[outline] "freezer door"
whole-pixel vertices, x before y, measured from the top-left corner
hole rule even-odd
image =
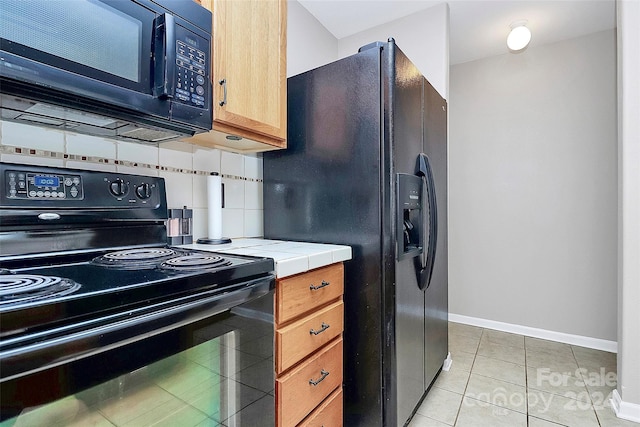
[[[433,195],[437,203],[437,224],[433,224],[438,237],[432,249],[430,283],[425,292],[425,357],[426,361],[425,378],[425,383],[428,388],[432,384],[441,368],[448,351],[448,275],[447,228],[447,103],[425,78],[424,85],[425,122],[424,131],[424,144],[423,151],[429,159],[435,191]]]
[[[420,287],[415,263],[419,262],[422,250],[413,251],[412,256],[407,256],[402,243],[403,236],[396,232],[395,293],[395,370],[397,391],[395,401],[396,416],[394,420],[387,420],[386,425],[403,426],[410,417],[423,395],[426,388],[424,382],[425,359],[424,302],[424,292]],[[410,174],[420,189],[420,178],[415,175],[416,158],[423,150],[423,111],[422,107],[423,85],[423,75],[399,49],[396,55],[395,80],[392,89],[393,101],[390,107],[392,116],[391,136],[392,164],[396,174]],[[396,204],[394,214],[399,215],[400,208]],[[419,226],[420,221],[413,221],[415,226]],[[394,411],[393,407],[389,404],[388,411]],[[393,200],[398,203],[398,194]]]

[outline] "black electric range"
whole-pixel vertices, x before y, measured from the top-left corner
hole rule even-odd
[[[3,387],[3,410],[15,404],[4,400],[21,378],[113,350],[223,313],[272,291],[275,283],[273,259],[225,254],[166,246],[167,207],[164,180],[157,177],[0,163],[1,188],[0,203],[0,383]]]

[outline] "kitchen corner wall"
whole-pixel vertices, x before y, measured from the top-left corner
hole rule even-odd
[[[163,143],[159,147],[111,140],[4,121],[0,121],[0,160],[4,162],[85,169],[165,177],[169,208],[181,208],[185,206],[193,209],[193,238],[208,236],[206,176],[213,172],[220,172],[225,188],[225,207],[223,211],[223,233],[225,237],[260,237],[263,233],[262,174],[262,160],[260,155],[243,155],[176,142]]]
[[[338,59],[338,40],[312,15],[296,0],[288,0],[287,45],[287,78],[334,61]]]

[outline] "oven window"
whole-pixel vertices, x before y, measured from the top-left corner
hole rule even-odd
[[[2,389],[3,411],[20,404],[23,393],[43,393],[58,397],[54,402],[22,408],[17,415],[0,423],[1,427],[31,425],[81,426],[90,425],[121,426],[216,426],[220,424],[240,426],[273,425],[274,416],[273,324],[263,312],[256,312],[255,305],[245,308],[137,343],[80,364],[38,374],[28,381],[15,381]],[[93,379],[103,377],[106,370],[129,366],[132,360],[147,361],[154,358],[151,353],[165,353],[160,359],[85,388]],[[265,307],[272,303],[272,293],[271,298],[265,297],[258,300]],[[174,353],[176,346],[190,347]]]

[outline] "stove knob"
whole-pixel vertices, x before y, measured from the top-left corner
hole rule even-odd
[[[137,196],[141,199],[147,199],[151,197],[151,189],[149,184],[147,183],[142,183],[142,184],[136,187],[136,192]]]
[[[123,196],[127,194],[129,190],[128,184],[121,179],[122,178],[118,178],[116,179],[110,183],[110,191],[114,196],[119,197]]]

